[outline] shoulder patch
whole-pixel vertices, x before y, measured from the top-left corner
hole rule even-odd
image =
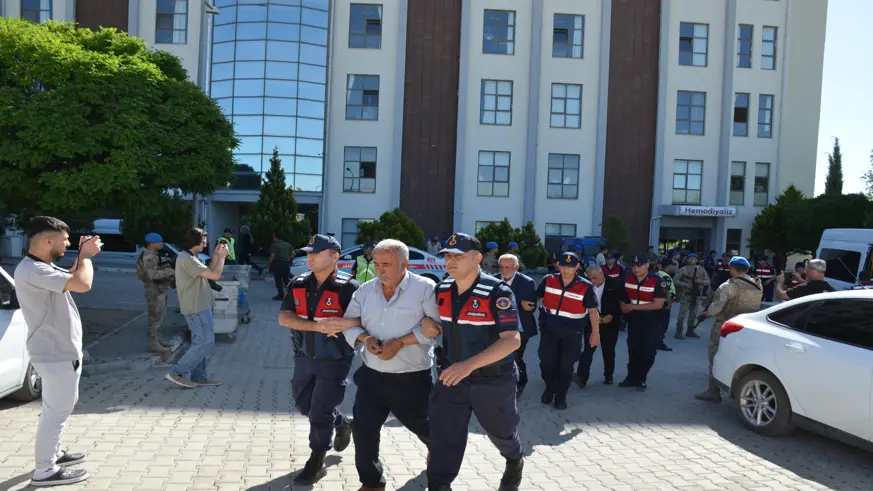
[[[496,300],[496,304],[497,308],[501,310],[505,310],[510,308],[512,304],[510,298],[506,297],[500,297]]]
[[[667,285],[666,281],[662,281],[661,283],[661,287],[663,288],[667,287]]]

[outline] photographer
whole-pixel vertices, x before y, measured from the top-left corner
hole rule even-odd
[[[62,450],[61,438],[66,421],[71,414],[78,399],[82,357],[82,324],[78,310],[70,292],[84,293],[91,289],[95,272],[90,259],[100,253],[102,245],[99,236],[82,236],[79,241],[79,256],[69,272],[52,263],[64,256],[69,244],[69,226],[58,218],[42,216],[31,219],[28,229],[28,248],[26,257],[17,266],[14,276],[19,303],[28,331],[26,348],[33,366],[42,378],[42,403],[35,447],[36,467],[31,480],[31,486],[52,486],[81,482],[88,478],[88,472],[83,469],[72,470],[67,467],[83,463],[86,455]]]
[[[150,233],[145,236],[146,247],[137,259],[136,268],[138,277],[144,284],[148,321],[148,351],[158,353],[167,353],[171,351],[170,344],[162,340],[160,333],[166,310],[168,288],[176,286],[174,281],[175,273],[173,265],[168,261],[161,261],[158,253],[163,247],[163,239],[158,233]]]

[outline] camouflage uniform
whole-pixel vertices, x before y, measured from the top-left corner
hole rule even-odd
[[[168,346],[161,341],[160,330],[165,316],[167,301],[167,291],[174,282],[175,270],[169,262],[161,263],[160,259],[156,253],[145,249],[137,260],[137,271],[139,279],[143,281],[147,306],[148,340],[148,350],[161,353],[170,351]]]
[[[709,314],[717,316],[711,331],[708,347],[709,371],[709,385],[707,391],[694,396],[699,399],[716,402],[721,400],[719,389],[712,375],[714,358],[719,346],[721,328],[724,322],[737,315],[760,311],[763,288],[761,280],[744,274],[724,282],[718,289],[708,310]]]
[[[499,269],[498,258],[496,254],[486,253],[483,257],[481,264],[482,270],[486,273],[492,275],[499,273]]]
[[[707,294],[706,290],[710,283],[710,279],[703,266],[696,264],[694,265],[688,264],[679,269],[673,279],[680,297],[680,309],[677,320],[675,337],[682,338],[682,327],[687,318],[687,329],[685,335],[692,337],[699,337],[693,331],[698,309],[698,302],[706,299]]]

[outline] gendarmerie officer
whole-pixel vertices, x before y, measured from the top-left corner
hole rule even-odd
[[[625,277],[625,291],[627,303],[623,303],[621,308],[627,323],[628,336],[627,340],[629,356],[627,378],[618,385],[621,387],[634,387],[645,391],[647,375],[654,363],[662,335],[659,314],[664,305],[668,285],[662,278],[649,272],[648,255],[634,254],[630,261],[632,273]]]
[[[351,418],[343,417],[338,408],[344,398],[346,378],[349,372],[354,352],[337,327],[318,323],[321,319],[342,318],[359,284],[350,275],[336,271],[341,246],[335,238],[323,235],[314,235],[303,250],[307,253],[307,264],[311,271],[295,278],[290,284],[290,290],[283,301],[279,317],[279,324],[294,330],[295,344],[295,365],[292,383],[292,396],[298,409],[309,418],[311,455],[304,468],[294,479],[295,484],[310,485],[327,475],[324,460],[328,449],[343,451],[350,444],[352,431]],[[335,429],[336,435],[331,444]]]
[[[580,357],[585,342],[596,348],[600,341],[598,306],[593,286],[590,281],[582,278],[577,274],[580,260],[576,254],[567,252],[561,255],[558,267],[559,273],[545,276],[537,289],[537,294],[542,300],[543,317],[544,323],[540,326],[541,336],[539,351],[541,374],[546,386],[541,399],[542,404],[551,404],[554,400],[554,407],[560,410],[567,409],[566,396],[573,377],[573,366]]]
[[[763,287],[763,302],[772,302],[774,297],[776,276],[776,272],[772,265],[769,264],[767,255],[758,256],[758,261],[757,265],[752,272],[752,276],[759,278],[761,280]]]
[[[606,265],[601,266],[604,276],[611,278],[615,280],[621,280],[623,276],[623,270],[622,265],[618,264],[619,254],[616,253],[611,255],[606,258]]]
[[[458,233],[451,236],[440,253],[445,255],[447,271],[452,275],[436,286],[437,302],[441,320],[443,351],[439,377],[432,390],[430,409],[431,456],[427,466],[428,489],[432,491],[448,491],[460,469],[467,442],[471,411],[506,461],[506,466],[498,489],[504,491],[517,490],[522,479],[523,452],[517,429],[519,415],[516,403],[516,388],[518,373],[514,360],[514,352],[520,347],[521,335],[512,290],[500,280],[481,271],[482,247],[477,238]]]

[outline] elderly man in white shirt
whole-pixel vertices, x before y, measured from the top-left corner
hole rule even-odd
[[[376,246],[373,255],[377,277],[363,284],[355,293],[345,313],[345,318],[325,322],[337,324],[349,344],[355,347],[364,345],[362,352],[363,364],[354,375],[357,390],[353,409],[354,415],[353,435],[356,457],[356,465],[362,485],[361,490],[383,490],[386,483],[379,457],[380,432],[390,412],[426,445],[430,444],[428,409],[432,380],[431,372],[434,361],[433,348],[440,333],[438,308],[435,298],[435,284],[429,279],[407,272],[409,249],[400,241],[390,239],[379,242]]]

